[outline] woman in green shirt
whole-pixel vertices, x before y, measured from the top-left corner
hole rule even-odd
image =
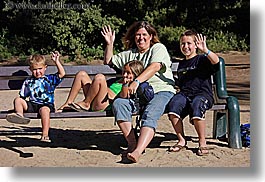
[[[140,21],[132,24],[127,31],[123,38],[123,42],[126,50],[115,55],[113,55],[113,48],[115,37],[115,32],[108,26],[103,27],[101,32],[106,42],[106,46],[104,58],[104,63],[106,64],[113,65],[122,70],[123,65],[130,61],[136,59],[142,61],[145,68],[145,70],[129,85],[128,90],[130,94],[134,94],[136,91],[140,83],[147,81],[154,88],[154,97],[147,105],[142,116],[142,124],[138,141],[136,139],[132,126],[132,113],[135,112],[133,105],[134,101],[133,99],[116,98],[113,103],[112,107],[116,121],[124,136],[128,144],[128,148],[124,153],[127,158],[133,162],[138,162],[139,159],[142,153],[154,137],[155,131],[157,127],[157,121],[164,112],[166,105],[175,93],[174,85],[175,84],[171,67],[172,63],[168,52],[165,46],[159,42],[159,38],[155,29],[152,25],[144,21]]]

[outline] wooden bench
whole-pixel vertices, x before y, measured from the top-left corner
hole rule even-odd
[[[232,96],[228,96],[226,86],[226,81],[225,64],[224,60],[220,56],[220,65],[219,69],[213,77],[215,101],[214,106],[210,110],[214,112],[213,123],[213,138],[227,138],[229,147],[234,148],[242,148],[242,145],[240,129],[240,113],[239,106],[237,98]],[[0,90],[19,90],[25,78],[32,74],[31,73],[27,66],[0,66]],[[72,84],[74,76],[78,71],[82,70],[86,71],[89,75],[93,77],[98,73],[104,74],[108,79],[117,77],[117,72],[112,68],[107,65],[92,65],[70,66],[64,66],[66,73],[65,79],[56,89],[65,88],[70,88]],[[75,118],[98,117],[108,117],[113,116],[112,111],[106,111],[104,112],[71,112],[51,113],[51,118]],[[34,119],[38,118],[38,113],[25,113],[25,117],[28,117]],[[46,73],[55,73],[57,70],[55,66],[48,66]],[[0,119],[4,119],[7,113],[9,113],[12,111],[0,111]],[[172,67],[173,73],[176,74],[178,62],[173,62]]]

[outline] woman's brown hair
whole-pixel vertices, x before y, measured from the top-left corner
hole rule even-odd
[[[125,35],[122,39],[123,44],[126,50],[130,49],[131,48],[137,48],[135,41],[135,33],[140,29],[144,27],[149,34],[150,35],[152,35],[151,46],[152,46],[156,43],[160,42],[158,36],[156,29],[150,24],[148,22],[144,21],[140,21],[133,23],[128,29]]]

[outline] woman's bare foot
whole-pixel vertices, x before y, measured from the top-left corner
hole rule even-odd
[[[133,151],[135,152],[129,153],[127,154],[127,158],[133,162],[137,163],[138,162],[140,157],[140,153],[137,151]]]
[[[126,150],[122,152],[122,157],[126,157],[128,153],[130,153],[134,151],[136,147],[136,143],[133,145],[129,145],[127,149]]]

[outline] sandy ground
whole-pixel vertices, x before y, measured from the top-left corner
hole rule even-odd
[[[187,145],[188,149],[179,153],[169,153],[166,149],[176,143],[176,137],[172,127],[166,115],[163,115],[158,122],[158,128],[154,138],[140,159],[139,163],[134,164],[130,164],[122,160],[120,154],[126,147],[126,143],[118,127],[114,123],[113,118],[91,118],[69,119],[53,119],[51,123],[50,135],[54,143],[47,144],[38,142],[41,132],[41,127],[40,120],[34,120],[28,125],[16,125],[8,123],[5,119],[0,119],[0,166],[5,167],[251,167],[250,148],[234,149],[229,148],[226,142],[217,140],[212,138],[212,118],[213,112],[209,111],[206,116],[207,122],[207,139],[208,145],[214,148],[208,156],[199,157],[195,153],[198,143],[198,139],[194,127],[186,120],[184,121],[186,134],[189,138]],[[220,55],[225,58],[227,65],[227,84],[229,94],[238,97],[240,105],[240,113],[241,123],[250,123],[250,67],[249,54],[245,55],[235,53],[228,55]],[[0,97],[1,103],[0,110],[12,109],[12,102],[18,91],[0,91]],[[68,89],[57,89],[55,94],[57,107],[64,102],[68,93]],[[81,93],[77,100],[82,98]]]

